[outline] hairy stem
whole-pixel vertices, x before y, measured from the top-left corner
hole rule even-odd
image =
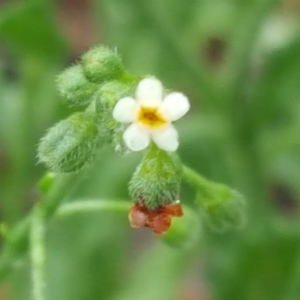
[[[45,279],[45,261],[46,257],[45,242],[45,237],[44,216],[40,208],[41,207],[36,207],[32,213],[30,235],[30,248],[31,264],[32,286],[33,300],[46,300],[45,291],[46,282]]]
[[[33,212],[22,221],[16,225],[16,227],[9,231],[7,239],[0,256],[0,283],[6,277],[13,266],[15,261],[21,256],[25,253],[28,247],[28,242],[29,232],[32,220]],[[55,212],[65,197],[76,185],[76,181],[80,178],[80,174],[72,173],[60,175],[54,182],[50,190],[37,205],[42,210],[46,220],[50,218]]]
[[[77,213],[86,212],[95,212],[99,211],[112,212],[118,212],[125,213],[129,211],[131,204],[130,202],[116,201],[110,201],[88,200],[64,204],[60,206],[61,203],[70,191],[72,187],[76,186],[76,179],[81,178],[77,174],[71,173],[70,174],[61,175],[61,176],[55,180],[51,188],[43,200],[36,205],[31,214],[18,224],[10,233],[0,257],[0,282],[4,279],[12,268],[15,261],[26,252],[28,245],[29,230],[34,222],[35,225],[37,221],[36,211],[41,212],[45,222],[55,215],[59,217],[69,216]],[[193,170],[186,166],[183,166],[183,179],[196,189],[208,190],[212,183]],[[31,241],[35,238],[43,238],[37,234],[41,234],[40,229],[42,228],[36,228],[37,232],[32,232]],[[33,274],[36,280],[41,280],[42,276],[40,273]],[[37,288],[41,288],[39,282],[37,284]],[[39,268],[36,272],[40,272]],[[32,255],[34,250],[32,249]]]
[[[197,190],[199,189],[202,190],[207,190],[212,183],[208,180],[195,171],[185,165],[183,165],[183,179],[194,188]]]
[[[127,213],[131,207],[131,203],[129,202],[121,201],[99,200],[83,200],[85,201],[80,201],[69,203],[64,204],[58,209],[57,214],[56,212],[57,217],[62,217],[71,216],[78,213],[89,212],[96,212],[103,211],[108,212]]]

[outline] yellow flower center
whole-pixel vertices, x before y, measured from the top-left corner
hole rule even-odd
[[[164,125],[168,122],[167,121],[158,110],[158,108],[148,107],[141,107],[138,112],[138,114],[137,118],[139,122],[148,127],[156,128]]]

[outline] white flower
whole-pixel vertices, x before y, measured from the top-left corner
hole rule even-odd
[[[179,145],[177,131],[171,123],[177,120],[187,113],[190,107],[188,99],[183,94],[176,92],[169,93],[163,100],[163,87],[160,81],[154,78],[146,78],[139,82],[136,93],[136,99],[129,97],[120,99],[115,106],[113,112],[113,116],[116,121],[123,123],[131,123],[125,131],[123,135],[126,146],[133,151],[139,151],[144,149],[149,145],[151,140],[160,148],[166,151],[176,151]]]

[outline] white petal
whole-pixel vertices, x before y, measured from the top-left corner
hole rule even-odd
[[[123,135],[123,138],[125,143],[130,150],[135,151],[140,151],[144,149],[149,145],[150,141],[150,134],[146,129],[142,127],[137,124],[133,123],[126,129]]]
[[[123,123],[130,123],[134,121],[136,115],[137,105],[136,101],[132,98],[130,97],[127,97],[120,99],[116,104],[113,110],[113,118],[117,121]]]
[[[168,118],[171,121],[175,121],[179,119],[187,113],[190,108],[190,104],[187,97],[186,96],[182,94],[177,92],[173,92],[166,96],[162,103],[161,108],[163,112]]]
[[[159,148],[163,149],[163,150],[172,152],[177,150],[178,146],[179,146],[177,130],[171,125],[162,129],[156,130],[151,133],[153,140]]]
[[[160,104],[162,100],[163,96],[163,87],[161,83],[158,79],[154,78],[146,78],[141,81],[140,82],[137,88],[136,96],[141,105],[146,106],[156,106]]]

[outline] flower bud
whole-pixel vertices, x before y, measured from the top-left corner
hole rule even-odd
[[[98,85],[94,83],[88,81],[84,75],[82,65],[75,65],[62,72],[57,78],[57,86],[60,93],[63,98],[63,100],[66,104],[70,106],[81,107],[88,105],[91,101],[92,96],[98,90]]]
[[[202,225],[198,214],[193,210],[189,207],[183,206],[183,216],[180,218],[176,218],[172,219],[172,224],[168,231],[162,236],[162,240],[171,246],[175,248],[186,249],[193,247],[198,242],[201,237],[202,231]]]
[[[204,219],[213,230],[220,231],[224,231],[230,228],[235,227],[241,227],[245,222],[245,200],[241,194],[234,190],[228,188],[227,186],[219,184],[213,184],[212,187],[211,193],[205,195],[198,193],[196,202],[201,206],[201,210],[203,214]]]
[[[141,163],[137,168],[129,184],[129,193],[134,201],[140,200],[147,208],[152,209],[173,203],[178,199],[180,190],[182,169],[181,164],[177,156],[164,151],[158,148],[153,143],[148,149]]]
[[[88,79],[92,82],[99,83],[106,81],[113,80],[121,78],[124,73],[124,69],[120,55],[116,51],[104,46],[99,46],[94,48],[93,48],[83,55],[82,60],[83,65],[84,73]]]
[[[122,83],[118,81],[110,81],[102,85],[95,94],[93,98],[96,104],[96,110],[98,117],[99,122],[101,127],[104,127],[110,130],[111,141],[117,153],[123,156],[127,155],[130,151],[126,146],[123,139],[123,133],[126,128],[124,124],[119,123],[113,119],[112,114],[113,109],[118,100],[124,97],[132,95],[134,91],[132,86],[127,84]]]
[[[127,84],[117,81],[112,81],[102,84],[95,94],[94,98],[96,103],[96,111],[99,113],[106,112],[108,111],[111,115],[113,110],[113,109],[118,100],[125,97],[132,95],[134,91],[133,87]]]
[[[55,172],[62,173],[70,172],[78,170],[85,164],[93,159],[97,148],[100,142],[96,120],[96,116],[93,114],[85,112],[79,112],[60,122],[53,126],[41,140],[38,149],[38,155],[39,161],[45,163],[48,168]]]

